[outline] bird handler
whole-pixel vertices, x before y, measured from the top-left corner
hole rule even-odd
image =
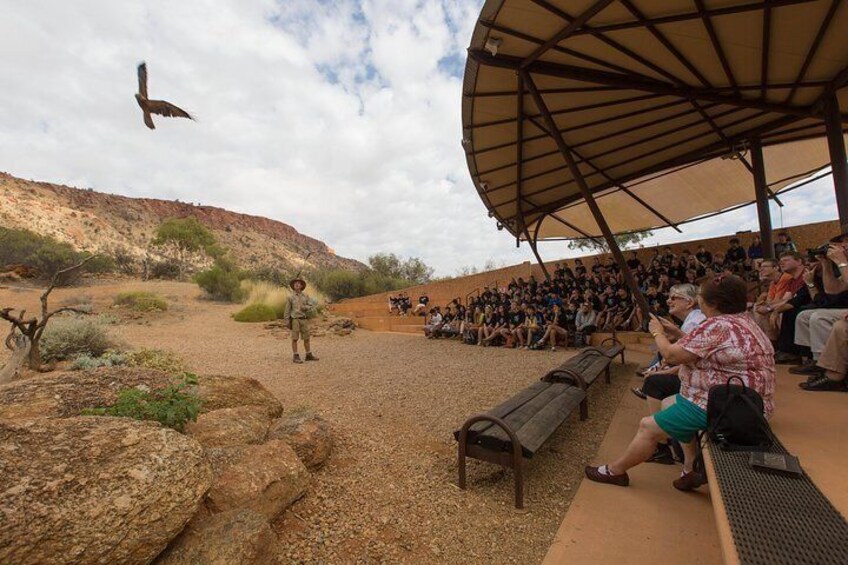
[[[303,340],[306,354],[305,361],[319,361],[312,353],[310,346],[310,326],[309,319],[317,313],[315,302],[303,292],[307,283],[299,276],[289,282],[293,294],[287,296],[284,313],[284,317],[291,332],[291,340],[294,363],[303,363],[298,352],[298,338]]]

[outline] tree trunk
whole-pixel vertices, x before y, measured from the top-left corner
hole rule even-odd
[[[29,339],[21,335],[17,335],[14,341],[15,346],[12,353],[5,366],[0,369],[0,385],[10,382],[18,373],[31,351]]]
[[[40,337],[30,341],[30,347],[28,361],[29,368],[34,371],[40,371],[42,363],[39,344]]]

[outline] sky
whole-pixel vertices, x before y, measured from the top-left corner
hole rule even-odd
[[[329,2],[317,0],[121,0],[0,0],[0,169],[16,176],[137,197],[176,199],[277,219],[325,242],[339,254],[364,261],[379,251],[419,257],[445,277],[469,266],[512,264],[533,259],[526,243],[517,249],[510,234],[498,231],[472,185],[461,144],[461,84],[467,46],[483,0],[370,0]],[[786,208],[774,211],[774,225],[793,225],[836,217],[832,185],[828,178],[783,198]],[[647,243],[654,244],[756,229],[756,212],[752,207],[683,227],[684,235],[661,229]],[[149,97],[168,100],[194,114],[198,122],[155,117],[156,131],[146,129],[134,96],[137,89],[136,65],[147,61]],[[539,245],[546,260],[573,255],[562,241]]]

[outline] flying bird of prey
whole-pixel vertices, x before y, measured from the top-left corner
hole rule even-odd
[[[134,96],[143,112],[144,122],[149,129],[156,129],[150,114],[157,114],[166,117],[180,117],[195,120],[190,114],[178,107],[168,102],[160,100],[152,100],[148,99],[147,88],[147,76],[146,63],[142,62],[138,67],[138,74],[139,92]]]

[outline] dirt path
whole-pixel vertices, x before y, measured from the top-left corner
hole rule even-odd
[[[194,372],[252,376],[263,382],[287,407],[310,406],[330,422],[337,445],[328,464],[315,474],[308,494],[273,524],[280,537],[279,562],[538,563],[544,556],[581,478],[583,466],[595,452],[628,381],[614,378],[611,387],[600,383],[590,393],[591,418],[583,423],[574,415],[532,461],[526,483],[526,512],[512,508],[512,476],[496,466],[470,461],[468,491],[456,488],[456,446],[451,433],[469,416],[501,402],[571,355],[572,351],[530,352],[466,346],[455,342],[426,340],[422,337],[355,331],[351,336],[314,338],[313,348],[321,361],[299,365],[291,364],[289,344],[260,324],[239,324],[229,318],[236,307],[203,301],[196,286],[184,283],[128,282],[56,291],[56,303],[78,295],[89,295],[98,311],[108,311],[115,293],[126,290],[150,290],[167,297],[170,311],[115,326],[122,340],[133,347],[155,347],[177,352]],[[0,305],[36,307],[38,292],[0,289]]]

